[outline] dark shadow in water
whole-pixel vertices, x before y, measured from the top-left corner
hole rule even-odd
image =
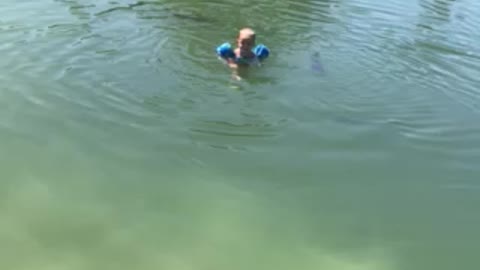
[[[217,22],[214,17],[206,17],[201,14],[189,12],[185,10],[172,8],[165,5],[165,3],[161,1],[139,1],[134,3],[126,4],[111,2],[112,7],[93,13],[88,10],[95,8],[95,5],[83,5],[80,1],[72,0],[68,1],[60,0],[55,0],[69,6],[69,10],[72,15],[80,19],[87,19],[91,16],[98,17],[105,16],[111,13],[126,11],[138,12],[140,18],[149,19],[163,19],[167,17],[171,17],[190,21],[194,23],[215,23]],[[160,16],[149,16],[156,13],[161,13]]]
[[[428,1],[422,1],[421,6],[423,7],[422,11],[419,15],[419,20],[416,25],[415,42],[416,49],[420,48],[427,52],[434,53],[436,52],[444,54],[451,54],[464,56],[465,52],[448,41],[450,39],[449,34],[450,30],[446,28],[450,24],[452,19],[451,12],[452,6],[457,0],[433,0],[432,2]]]
[[[445,23],[450,21],[451,17],[451,10],[452,4],[457,0],[422,0],[419,4],[423,8],[423,12],[419,15],[424,20],[427,25],[444,22]]]
[[[89,4],[87,5],[82,3],[82,1],[70,0],[55,0],[55,1],[67,6],[69,10],[70,14],[71,14],[75,17],[80,20],[87,20],[91,18],[91,14],[90,9],[95,7],[95,5],[93,4]]]
[[[454,51],[453,47],[452,49],[447,48],[437,43],[442,43],[447,38],[448,32],[442,29],[451,22],[451,10],[452,4],[457,0],[434,0],[430,1],[424,0],[420,2],[420,6],[423,8],[419,15],[419,20],[416,25],[416,44],[420,47],[428,47],[428,49]]]
[[[111,8],[101,11],[95,14],[95,16],[104,16],[117,11],[121,11],[130,10],[136,12],[141,19],[164,19],[170,17],[182,20],[190,21],[193,23],[216,23],[217,21],[212,17],[207,17],[203,15],[198,13],[185,11],[180,9],[178,10],[164,6],[162,2],[150,2],[140,1],[135,3],[124,6],[115,6]],[[161,16],[155,16],[155,13],[160,13]],[[151,7],[156,7],[152,11]]]

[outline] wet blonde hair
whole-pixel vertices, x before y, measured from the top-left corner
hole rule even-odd
[[[239,40],[242,39],[251,39],[255,41],[256,35],[253,29],[249,28],[242,28],[239,32],[237,39]]]

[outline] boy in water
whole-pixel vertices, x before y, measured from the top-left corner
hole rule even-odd
[[[221,45],[217,48],[217,54],[223,59],[227,62],[230,67],[235,69],[241,66],[248,66],[252,64],[257,64],[261,61],[265,59],[269,56],[269,51],[267,47],[262,44],[255,46],[256,42],[256,35],[254,31],[250,28],[244,28],[239,31],[236,42],[238,47],[233,50],[228,42]]]

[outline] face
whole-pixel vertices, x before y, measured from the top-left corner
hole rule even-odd
[[[240,36],[237,41],[237,45],[241,52],[250,52],[254,46],[255,44],[255,38],[254,36],[244,37]]]

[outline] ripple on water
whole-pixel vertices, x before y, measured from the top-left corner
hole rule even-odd
[[[191,123],[189,128],[190,136],[197,144],[209,146],[215,148],[238,151],[264,151],[268,141],[281,136],[280,128],[286,124],[286,119],[275,120],[269,117],[254,113],[244,113],[234,116],[211,116],[207,118],[211,120],[199,120]]]
[[[412,5],[406,1],[397,7],[393,7],[394,2],[390,1],[374,6],[371,1],[355,1],[352,5],[351,27],[347,27],[347,31],[351,34],[347,38],[356,43],[355,52],[350,52],[357,57],[357,61],[364,67],[365,74],[374,78],[383,85],[388,85],[388,81],[406,80],[410,83],[424,87],[427,92],[414,94],[418,96],[442,95],[477,112],[479,107],[475,104],[478,99],[478,91],[473,87],[476,83],[473,75],[475,71],[466,67],[474,65],[475,55],[466,42],[459,42],[444,36],[446,26],[439,25],[420,12],[420,20],[422,25],[433,25],[427,32],[421,31],[417,32],[418,28],[415,28],[416,13],[408,10]],[[446,12],[449,3],[439,3],[439,1],[424,1],[422,5],[428,5],[425,12],[428,13],[434,10],[441,14]],[[409,21],[405,20],[404,14],[413,19]],[[397,89],[388,87],[382,90],[387,91]],[[382,94],[388,93],[381,90]]]

